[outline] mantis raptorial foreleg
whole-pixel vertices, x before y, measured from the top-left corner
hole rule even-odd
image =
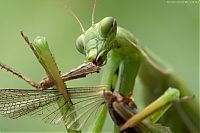
[[[114,52],[110,52],[108,56],[109,56],[109,59],[107,60],[107,64],[104,69],[105,69],[105,70],[102,76],[106,78],[102,78],[101,84],[102,84],[106,85],[108,90],[112,90],[113,88],[112,83],[114,79],[113,79],[115,74],[117,71],[118,68],[119,70],[120,61],[121,61],[120,57],[116,57],[117,55],[116,56]]]
[[[113,85],[112,87],[113,78],[118,68],[120,62],[120,58],[114,58],[114,59],[111,57],[116,57],[115,53],[113,53],[111,52],[108,56],[111,58],[107,60],[107,65],[105,66],[105,70],[107,70],[103,73],[103,77],[106,77],[102,79],[101,84],[106,85],[107,90],[112,90],[113,88],[112,89]],[[101,132],[101,130],[103,126],[104,122],[106,118],[107,111],[107,107],[105,105],[104,107],[101,111],[98,117],[94,123],[92,128],[90,129],[92,133],[93,132]]]
[[[127,95],[133,92],[132,91],[134,87],[135,81],[139,66],[140,66],[140,62],[139,59],[130,57],[129,57],[122,59],[119,67],[119,71],[117,77],[118,75],[118,78],[115,89],[117,92],[117,89],[120,93],[121,94],[125,96],[129,96]]]

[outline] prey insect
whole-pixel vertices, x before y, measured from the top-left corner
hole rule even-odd
[[[28,45],[31,49],[38,60],[45,70],[48,76],[43,78],[39,83],[37,83],[33,81],[29,78],[21,73],[6,65],[0,62],[0,68],[1,68],[13,74],[19,78],[20,78],[26,82],[33,87],[41,90],[49,88],[53,86],[54,85],[54,81],[53,80],[49,74],[47,66],[45,64],[38,53],[37,53],[32,45],[29,40],[28,37],[23,34],[23,32],[21,32],[21,34],[23,38]],[[71,80],[84,77],[89,74],[97,72],[99,72],[100,69],[101,68],[91,63],[84,63],[75,69],[62,75],[61,76],[62,80],[65,81]]]
[[[78,120],[74,121],[76,114],[74,110],[75,104],[72,102],[71,97],[72,95],[76,95],[74,90],[72,88],[69,95],[67,87],[64,82],[65,81],[70,80],[78,78],[84,77],[88,74],[100,71],[99,70],[99,67],[91,63],[85,63],[81,65],[75,69],[69,72],[62,75],[60,73],[53,57],[47,43],[46,39],[43,37],[37,37],[32,44],[27,37],[21,32],[22,36],[37,58],[40,63],[43,67],[48,77],[43,78],[39,84],[35,82],[21,73],[9,67],[4,64],[0,63],[0,67],[5,70],[11,73],[25,81],[32,86],[39,90],[30,90],[8,89],[0,89],[0,114],[7,116],[11,118],[17,118],[24,115],[36,110],[40,113],[44,114],[44,109],[50,110],[48,116],[44,117],[45,121],[49,121],[52,123],[57,123],[64,122],[67,129],[71,130],[71,129],[75,130],[79,129],[81,125],[79,124]],[[56,103],[57,107],[51,110],[47,108],[54,107]],[[47,89],[51,87],[55,89]],[[67,115],[72,111],[71,115]],[[73,124],[70,123],[73,122]]]

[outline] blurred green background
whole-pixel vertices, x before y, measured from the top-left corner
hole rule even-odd
[[[153,0],[149,1],[145,0],[99,0],[97,4],[97,9],[95,17],[96,22],[107,16],[112,16],[116,18],[119,25],[127,29],[134,34],[142,46],[151,50],[168,63],[177,75],[179,75],[188,85],[198,101],[199,96],[199,54],[199,10],[198,8],[199,4],[185,3],[170,3],[165,0]],[[19,33],[22,29],[31,41],[38,35],[46,37],[49,43],[50,48],[55,57],[57,64],[62,72],[66,72],[79,65],[83,62],[84,58],[75,48],[75,40],[81,32],[80,28],[76,21],[63,7],[58,0],[0,0],[0,61],[13,67],[26,75],[35,81],[39,81],[46,75],[29,48],[25,44]],[[38,120],[28,117],[24,117],[17,120],[11,120],[0,116],[0,132],[11,131],[27,131],[65,131],[64,125],[50,125]],[[92,0],[69,0],[66,1],[68,5],[80,18],[86,28],[90,27],[91,23],[91,17],[93,2]],[[25,83],[25,82],[2,70],[0,70],[0,88],[32,88]],[[77,86],[87,86],[98,85],[100,80],[100,74],[89,75],[86,79],[75,80],[66,83],[70,87]],[[108,132],[112,131],[111,123],[110,119],[104,128],[104,132]],[[136,98],[136,102],[139,101],[140,88],[137,86]]]

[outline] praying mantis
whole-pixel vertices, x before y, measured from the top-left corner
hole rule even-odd
[[[92,52],[91,53],[91,54],[89,52],[88,55],[93,58],[88,58],[90,57],[87,57],[87,61],[89,61],[96,63],[96,64],[101,66],[101,64],[105,62],[102,62],[105,60],[100,57],[102,56],[99,56],[97,61],[96,61],[92,61],[94,60],[92,59],[95,58],[95,60],[97,59],[96,58],[97,57],[93,57],[92,56],[96,55],[94,54],[95,55],[90,55],[92,54],[93,54],[94,51],[95,54],[95,50]],[[122,95],[124,93],[126,95],[130,92],[128,91],[132,89],[127,89],[126,91],[122,90],[121,89]],[[106,79],[103,79],[105,80],[101,83],[104,84],[105,84],[109,86],[111,85],[111,82],[107,83],[106,84]],[[112,85],[112,89],[113,89],[117,90],[117,86],[114,85]],[[108,72],[107,70],[106,74],[102,77],[105,77],[110,74],[107,73]],[[106,66],[107,65],[108,66],[110,64],[108,60],[107,64],[104,65]],[[137,73],[137,69],[138,68],[134,69]],[[137,50],[140,52],[141,49]],[[142,70],[141,72],[141,77],[142,75]],[[104,54],[106,53],[102,53],[100,54]],[[130,86],[134,86],[132,85],[130,84]],[[120,89],[121,87],[118,86]],[[135,66],[138,67],[140,66]],[[144,67],[146,66],[141,66]],[[130,82],[133,83],[135,82]],[[110,70],[109,72],[111,72]],[[117,68],[117,65],[116,66]]]
[[[100,21],[94,24],[94,17],[95,5],[94,7],[92,19],[92,26],[86,30],[83,27],[81,23],[82,33],[77,39],[76,44],[76,49],[86,57],[86,62],[92,62],[98,66],[105,65],[105,71],[104,69],[102,84],[106,84],[109,90],[117,90],[126,97],[133,90],[135,81],[137,74],[140,78],[145,87],[150,90],[145,90],[149,93],[148,95],[154,95],[149,99],[153,99],[155,95],[157,95],[164,91],[165,89],[170,87],[174,87],[180,90],[181,94],[186,95],[191,94],[188,89],[181,80],[171,73],[166,69],[156,62],[150,54],[142,48],[140,47],[138,43],[134,37],[130,32],[123,28],[118,26],[117,21],[114,17],[105,17]],[[177,105],[177,109],[178,113],[174,115],[179,116],[183,122],[188,131],[193,132],[199,131],[198,130],[199,113],[197,108],[200,104],[193,102],[186,105]],[[151,94],[152,89],[157,89],[157,93]],[[186,116],[180,116],[183,112],[187,114]],[[101,114],[106,113],[103,110]],[[187,112],[189,109],[192,113]],[[188,121],[184,121],[185,118]]]

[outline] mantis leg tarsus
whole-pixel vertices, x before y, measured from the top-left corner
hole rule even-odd
[[[176,99],[171,102],[175,104],[178,103],[187,102],[191,100],[194,100],[195,96],[196,95],[191,95],[193,96],[184,96],[179,99]]]

